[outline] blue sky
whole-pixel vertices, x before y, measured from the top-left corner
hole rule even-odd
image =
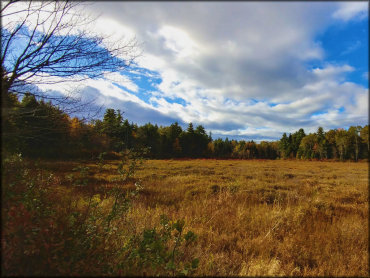
[[[190,122],[196,125],[201,124],[213,134],[213,138],[222,137],[250,140],[275,140],[280,138],[283,132],[293,132],[303,127],[307,133],[316,131],[319,125],[327,129],[368,124],[368,2],[165,2],[116,1],[112,2],[94,2],[83,11],[99,18],[88,28],[114,40],[123,40],[135,37],[143,54],[136,60],[136,66],[127,71],[111,74],[100,80],[89,80],[75,88],[85,101],[93,99],[99,107],[120,109],[129,121],[141,124],[149,122],[167,126],[177,120],[184,128]],[[71,85],[67,82],[58,88],[61,94],[71,90]],[[45,85],[42,90],[56,90]]]
[[[323,48],[325,49],[326,53],[325,61],[332,63],[349,64],[355,68],[356,70],[348,74],[348,78],[347,80],[361,85],[368,88],[368,80],[364,77],[364,73],[368,71],[368,33],[369,35],[368,26],[368,18],[361,20],[354,20],[336,25],[330,26],[323,34],[318,36],[317,40],[321,42]]]

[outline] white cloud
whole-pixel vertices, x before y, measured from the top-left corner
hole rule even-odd
[[[324,63],[325,52],[319,42],[315,41],[317,34],[324,31],[332,22],[332,16],[338,19],[347,20],[360,16],[365,6],[348,3],[333,3],[277,2],[271,3],[237,2],[96,2],[90,11],[103,14],[98,20],[99,32],[109,31],[112,36],[123,36],[130,37],[134,34],[144,47],[143,55],[137,59],[138,66],[154,71],[158,76],[148,73],[142,73],[142,78],[147,77],[161,79],[160,83],[156,85],[147,104],[137,96],[115,86],[108,80],[90,82],[87,86],[94,88],[112,105],[118,106],[121,100],[122,105],[129,102],[138,104],[129,106],[159,113],[170,119],[177,119],[203,125],[214,133],[229,135],[246,135],[255,136],[259,134],[268,137],[279,137],[282,132],[293,132],[302,127],[308,131],[317,129],[318,124],[326,128],[343,126],[355,122],[360,124],[367,123],[367,107],[364,103],[367,90],[360,86],[346,81],[346,74],[357,70],[349,64]],[[118,83],[134,93],[140,91],[134,79],[130,79],[119,74],[115,74]],[[309,70],[306,65],[313,60],[324,66]],[[185,101],[185,105],[166,100],[180,98]],[[156,120],[148,117],[147,121]]]
[[[361,41],[358,40],[356,41],[352,44],[347,47],[340,55],[346,55],[351,53],[355,51],[360,48],[362,44]]]
[[[186,32],[178,28],[166,25],[159,30],[157,35],[158,35],[164,39],[164,46],[173,51],[181,58],[186,57],[191,57],[196,55],[197,47],[195,43]]]
[[[365,19],[368,15],[369,8],[369,4],[368,1],[357,2],[353,1],[354,2],[343,2],[339,3],[339,7],[333,14],[333,18],[339,19],[344,21],[355,20],[360,20]]]
[[[67,3],[62,1],[58,2],[52,2],[38,1],[32,2],[29,8],[29,1],[20,1],[13,3],[7,7],[2,14],[2,26],[9,30],[13,30],[21,22],[25,19],[25,26],[29,27],[32,30],[36,30],[42,33],[50,32],[52,30],[58,25],[59,27],[55,29],[54,34],[57,35],[74,35],[79,34],[82,30],[86,30],[87,23],[91,22],[91,18],[87,11],[86,7],[87,3],[80,5],[76,5],[76,3]],[[3,3],[4,7],[10,1],[7,1]],[[31,7],[32,12],[28,12]]]
[[[362,76],[365,80],[369,80],[369,72],[364,72],[362,75]]]
[[[349,72],[351,72],[355,70],[352,66],[348,65],[336,66],[329,64],[327,67],[323,68],[315,68],[313,71],[314,75],[318,77],[319,79],[323,80],[335,77],[342,76],[342,74]]]
[[[339,10],[336,3],[256,3],[252,2],[230,3],[163,3],[159,2],[131,3],[122,2],[118,4],[96,4],[106,15],[131,28],[139,40],[144,41],[144,55],[137,60],[139,65],[159,73],[162,82],[156,86],[157,91],[152,94],[151,102],[159,111],[187,122],[203,124],[209,129],[220,134],[252,134],[252,128],[264,126],[263,134],[277,134],[282,131],[297,129],[301,127],[317,127],[317,113],[331,113],[333,119],[327,121],[323,118],[320,123],[325,127],[344,116],[339,112],[332,114],[343,106],[347,107],[346,113],[354,113],[355,109],[349,109],[350,105],[358,107],[355,96],[362,90],[359,86],[345,82],[345,75],[355,69],[349,65],[324,64],[321,68],[307,70],[304,63],[311,60],[323,60],[325,53],[321,45],[315,41],[315,36],[329,25],[332,13],[343,17],[347,14],[358,14],[359,9],[340,4]],[[165,98],[183,98],[188,105],[167,102]],[[362,108],[356,115],[366,118]],[[274,107],[270,103],[278,103]]]
[[[127,89],[136,93],[139,91],[139,88],[137,84],[135,83],[128,77],[119,73],[105,73],[104,77],[105,79],[116,83],[127,88]]]

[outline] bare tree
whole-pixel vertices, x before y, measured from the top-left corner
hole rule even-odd
[[[121,41],[113,43],[106,39],[87,30],[89,25],[93,20],[75,9],[85,4],[72,1],[27,1],[11,0],[2,4],[1,11],[1,79],[3,92],[15,92],[19,94],[25,93],[23,88],[28,84],[36,85],[43,84],[53,84],[67,81],[81,81],[85,79],[102,77],[107,73],[121,71],[130,67],[137,56],[137,44],[135,39]],[[45,97],[42,92],[34,91],[35,95]]]
[[[90,30],[96,19],[86,14],[85,6],[87,2],[65,1],[30,1],[11,0],[9,1],[1,1],[1,64],[0,73],[1,77],[2,123],[2,141],[12,143],[24,139],[24,129],[29,129],[33,132],[26,133],[34,139],[58,131],[59,126],[50,124],[45,127],[40,127],[47,117],[53,123],[50,114],[42,114],[44,107],[39,105],[23,108],[17,104],[18,96],[31,94],[39,99],[45,99],[50,101],[64,112],[70,115],[74,113],[84,113],[88,119],[99,113],[99,108],[93,105],[93,100],[81,101],[76,91],[80,81],[87,79],[106,78],[107,74],[127,70],[133,63],[135,58],[139,55],[136,39],[124,39],[112,42],[109,37],[96,34]],[[57,94],[58,88],[52,88],[53,92],[44,90],[46,84],[57,84],[65,82],[63,94]],[[28,117],[32,118],[34,125],[26,122],[21,129],[17,123]],[[66,93],[66,83],[73,84]]]

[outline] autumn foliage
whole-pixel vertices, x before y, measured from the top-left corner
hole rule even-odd
[[[257,143],[253,141],[220,139],[213,140],[212,135],[207,133],[202,125],[195,127],[190,123],[185,131],[177,122],[168,126],[160,126],[149,123],[139,126],[124,119],[120,110],[107,109],[102,120],[95,119],[88,122],[80,120],[76,117],[72,118],[50,102],[39,100],[33,95],[29,94],[24,95],[21,100],[14,94],[8,92],[3,113],[3,152],[10,153],[22,153],[23,156],[35,158],[53,158],[74,159],[79,158],[94,159],[101,153],[105,152],[113,158],[122,150],[148,148],[147,158],[222,158],[253,159],[276,159],[280,158],[352,160],[367,159],[369,152],[369,139],[368,126],[351,126],[348,130],[340,129],[334,129],[324,132],[323,128],[319,127],[316,133],[305,134],[303,129],[288,135],[285,132],[280,140],[271,142],[263,141]]]

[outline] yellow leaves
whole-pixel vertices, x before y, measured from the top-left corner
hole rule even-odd
[[[82,124],[80,120],[76,117],[75,117],[69,122],[70,124],[70,135],[73,137],[78,137],[81,133]]]
[[[100,194],[95,194],[92,198],[92,202],[97,203],[99,204],[101,201]]]

